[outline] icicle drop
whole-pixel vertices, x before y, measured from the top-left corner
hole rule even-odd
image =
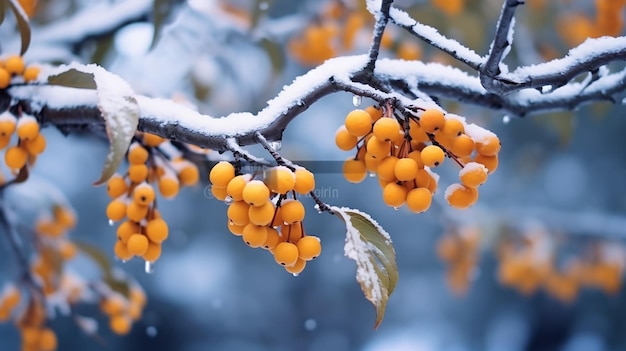
[[[297,273],[292,273],[293,276],[296,277],[300,274]]]
[[[509,123],[511,119],[510,116],[506,115],[504,116],[503,116],[502,120],[504,124],[508,124]]]
[[[154,272],[154,264],[152,262],[148,261],[146,261],[145,264],[145,273],[150,274]]]
[[[108,221],[108,225],[110,226],[114,226],[115,224],[115,222],[113,220],[109,219]]]
[[[352,100],[352,102],[355,107],[359,107],[361,105],[362,101],[362,97],[358,95],[353,95]]]

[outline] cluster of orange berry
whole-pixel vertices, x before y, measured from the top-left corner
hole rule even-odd
[[[390,106],[381,109],[370,105],[365,110],[356,109],[347,114],[344,124],[336,131],[335,142],[339,149],[347,151],[357,148],[356,156],[346,160],[343,167],[343,174],[348,181],[358,183],[365,179],[368,171],[376,174],[383,192],[383,201],[388,205],[395,208],[401,207],[405,203],[410,210],[416,213],[424,212],[430,207],[433,195],[437,189],[439,177],[431,169],[442,164],[447,156],[455,160],[462,168],[459,173],[460,183],[451,184],[445,191],[445,196],[450,206],[461,209],[469,207],[475,203],[478,198],[478,187],[487,180],[487,175],[497,168],[497,154],[500,149],[500,143],[495,134],[473,124],[466,124],[464,118],[450,114],[446,115],[437,108],[421,109],[419,114],[412,115],[407,122],[396,119]]]
[[[107,185],[107,191],[112,200],[107,207],[106,214],[110,221],[123,221],[117,228],[117,240],[114,249],[115,255],[124,262],[136,256],[142,257],[146,262],[154,262],[160,257],[163,243],[169,235],[169,227],[158,211],[154,182],[159,192],[165,198],[172,198],[177,195],[181,186],[193,186],[199,181],[199,170],[195,164],[179,156],[171,158],[165,157],[167,151],[173,148],[170,142],[156,135],[145,133],[140,137],[133,141],[128,151],[127,158],[129,164],[127,172],[123,175],[117,174],[110,178]]]
[[[315,186],[314,174],[302,167],[297,167],[293,170],[285,166],[276,166],[267,170],[262,180],[256,178],[250,173],[236,175],[236,169],[230,162],[221,161],[212,168],[209,175],[212,192],[217,199],[228,202],[229,206],[227,211],[229,232],[241,237],[248,246],[255,248],[264,248],[274,255],[275,261],[291,273],[298,274],[304,270],[307,262],[319,256],[321,252],[321,243],[318,237],[306,234],[303,224],[305,209],[302,203],[296,198],[296,194],[307,194],[314,190]]]
[[[40,68],[35,65],[26,66],[25,62],[21,56],[14,55],[1,59],[0,60],[0,89],[4,89],[9,86],[13,78],[22,78],[24,82],[30,82],[36,79],[40,72]]]
[[[18,306],[21,300],[21,293],[15,285],[11,283],[6,283],[0,295],[0,322],[4,322],[8,320],[11,316],[16,307]]]
[[[46,311],[42,300],[31,296],[25,311],[16,323],[20,331],[22,342],[22,350],[29,351],[56,351],[58,343],[56,333],[50,328],[45,325]]]
[[[514,288],[525,294],[530,294],[542,288],[549,294],[564,302],[570,302],[574,300],[581,288],[588,287],[600,289],[607,293],[615,294],[621,288],[622,278],[626,264],[626,251],[623,246],[612,243],[601,243],[594,246],[589,255],[578,257],[571,257],[561,265],[556,265],[554,248],[547,233],[534,233],[525,237],[521,240],[503,242],[499,250],[499,264],[498,276],[501,283]]]
[[[22,113],[17,116],[9,111],[6,111],[0,114],[0,149],[6,149],[5,154],[5,165],[15,174],[28,164],[32,165],[35,163],[37,156],[41,154],[46,148],[46,140],[43,134],[40,133],[40,125],[35,117],[26,113]],[[14,135],[17,135],[17,141],[15,145],[9,146],[10,145]]]
[[[437,253],[441,260],[445,262],[448,266],[447,274],[446,274],[448,285],[454,293],[461,294],[466,292],[470,284],[475,267],[479,258],[479,254],[480,234],[477,227],[471,226],[462,226],[464,227],[455,228],[448,233],[441,237],[437,245]]]
[[[101,311],[109,318],[109,327],[115,334],[122,335],[128,334],[132,327],[132,323],[140,319],[142,315],[146,302],[146,295],[142,288],[135,284],[130,284],[127,296],[115,291],[109,290],[101,297],[99,306]]]

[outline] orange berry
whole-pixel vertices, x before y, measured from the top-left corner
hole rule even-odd
[[[143,144],[149,147],[157,147],[167,139],[165,139],[155,134],[148,133],[144,133],[143,136]]]
[[[409,134],[412,140],[419,143],[424,143],[429,141],[430,140],[428,134],[423,130],[419,124],[412,119],[410,119],[409,126]]]
[[[273,202],[268,199],[263,205],[259,206],[250,206],[248,212],[249,221],[253,224],[261,226],[266,226],[271,223],[274,216],[275,210],[275,206]]]
[[[384,141],[379,139],[374,135],[366,142],[366,148],[367,152],[372,158],[381,159],[390,154],[391,149],[391,145],[388,141]]]
[[[321,242],[319,237],[307,235],[298,240],[296,244],[298,251],[299,258],[308,261],[317,258],[320,254],[322,249]]]
[[[295,185],[295,174],[288,168],[284,166],[277,166],[269,169],[264,179],[264,181],[268,188],[273,192],[280,194],[285,194],[288,192],[293,190]]]
[[[243,189],[248,182],[252,179],[250,174],[245,174],[243,175],[239,175],[230,180],[227,186],[226,191],[227,195],[231,197],[235,201],[243,201]]]
[[[397,51],[397,57],[400,59],[412,61],[410,60],[419,60],[421,56],[421,49],[419,45],[413,42],[406,41],[402,41],[398,46]]]
[[[132,165],[145,164],[149,158],[149,154],[147,150],[143,146],[138,143],[132,143],[129,149],[127,156],[128,162]]]
[[[299,200],[291,199],[287,199],[281,203],[281,215],[285,223],[290,224],[302,221],[305,216],[305,209],[303,205]]]
[[[462,134],[454,139],[451,146],[451,152],[455,155],[459,157],[465,157],[470,156],[474,149],[475,145],[474,141],[466,134]]]
[[[147,237],[143,234],[135,233],[130,236],[127,243],[127,247],[129,252],[134,255],[141,256],[147,251],[149,242]]]
[[[431,134],[436,132],[442,129],[445,122],[445,118],[443,112],[440,110],[432,108],[433,109],[428,109],[422,112],[421,117],[420,115],[419,123],[422,129],[427,133]]]
[[[301,167],[297,167],[294,173],[295,179],[294,190],[301,194],[307,194],[315,189],[315,183],[314,174],[305,168]]]
[[[439,146],[433,145],[427,145],[421,152],[421,158],[424,165],[430,167],[435,167],[439,165],[443,162],[445,158],[445,154],[443,150]]]
[[[343,164],[342,171],[345,178],[348,182],[355,183],[360,183],[367,177],[367,171],[364,160],[356,160],[352,158],[348,158]]]
[[[22,140],[31,140],[35,138],[40,132],[40,127],[38,121],[34,117],[29,115],[23,114],[18,120],[16,127],[18,137]]]
[[[196,184],[199,180],[199,171],[196,165],[190,162],[185,162],[185,165],[179,170],[178,177],[179,181],[182,186],[191,186]]]
[[[29,326],[25,326],[21,328],[21,334],[22,342],[26,347],[26,345],[31,346],[35,346],[34,349],[38,349],[39,340],[41,335],[41,331],[42,330],[37,327]]]
[[[23,73],[23,77],[25,82],[30,82],[36,80],[41,70],[39,67],[30,65],[32,66],[30,66],[26,67]]]
[[[249,223],[244,227],[242,234],[242,238],[245,243],[249,246],[253,248],[258,248],[263,246],[267,240],[268,232],[268,228],[265,226],[259,226]]]
[[[252,206],[260,206],[264,205],[269,198],[270,194],[270,190],[262,181],[258,180],[252,180],[243,187],[242,194],[243,200],[247,203]]]
[[[123,261],[127,261],[133,257],[133,254],[129,252],[128,248],[126,244],[120,240],[117,240],[114,246],[114,253],[117,258]]]
[[[303,226],[302,222],[296,222],[292,224],[285,224],[281,225],[281,241],[296,242],[301,239],[304,235],[303,230]]]
[[[245,226],[246,225],[238,225],[229,220],[227,223],[228,230],[234,235],[239,236],[240,236],[243,234],[243,230]]]
[[[400,181],[409,181],[415,179],[416,176],[419,169],[417,162],[414,159],[406,157],[408,158],[401,158],[395,163],[394,170],[395,177]]]
[[[464,124],[461,120],[448,116],[450,117],[446,118],[443,126],[441,130],[442,134],[446,137],[452,139],[462,135],[465,131]]]
[[[348,151],[352,149],[356,146],[358,141],[358,137],[353,135],[349,133],[345,126],[346,125],[341,125],[337,130],[335,134],[335,144],[339,149],[344,151]]]
[[[305,269],[307,262],[306,260],[300,258],[299,257],[294,265],[290,266],[284,266],[285,270],[290,273],[297,275],[299,274]]]
[[[372,173],[376,172],[381,160],[382,159],[371,157],[373,156],[368,153],[366,153],[364,160],[363,160],[365,164],[366,170]]]
[[[227,217],[233,224],[238,225],[245,225],[250,222],[248,214],[250,206],[246,202],[242,201],[235,201],[229,205],[227,212]]]
[[[444,196],[448,202],[450,206],[459,209],[466,209],[475,204],[478,198],[478,191],[474,188],[467,187],[461,184],[456,183],[450,185],[446,190]]]
[[[224,161],[220,161],[212,168],[209,174],[209,179],[212,184],[216,186],[225,188],[228,184],[235,176],[235,171],[234,167],[230,162]]]
[[[422,187],[418,187],[411,190],[407,193],[406,203],[408,208],[415,213],[420,213],[424,212],[430,208],[432,201],[432,194],[428,188]]]
[[[466,186],[471,188],[475,188],[483,184],[487,180],[488,174],[488,170],[483,164],[475,162],[468,162],[459,172],[459,177],[462,184]]]
[[[278,232],[275,228],[269,227],[267,229],[267,236],[266,240],[263,244],[262,247],[265,249],[269,250],[273,250],[277,246],[280,241],[280,236]]]
[[[159,191],[162,196],[166,198],[173,198],[178,194],[179,190],[179,182],[178,178],[170,175],[165,175],[159,178],[158,183]]]
[[[109,203],[106,209],[106,215],[110,220],[114,221],[118,221],[126,217],[127,207],[126,203],[121,200],[114,200]]]
[[[146,165],[144,164],[131,164],[128,168],[128,177],[132,182],[136,183],[140,183],[145,181],[148,175],[148,169]]]
[[[348,113],[345,119],[345,125],[346,129],[350,134],[355,136],[360,137],[364,136],[369,133],[372,128],[372,122],[370,114],[365,111],[361,109],[355,109]]]
[[[369,106],[364,110],[370,115],[372,123],[373,122],[375,122],[381,118],[382,118],[383,114],[383,109],[377,106],[372,105],[370,106]]]
[[[482,154],[477,154],[475,158],[474,157],[474,162],[476,162],[484,165],[488,170],[488,174],[492,174],[498,167],[499,162],[498,157],[497,155],[491,156],[486,156]]]
[[[383,189],[383,200],[388,206],[392,207],[397,208],[403,205],[406,200],[407,196],[407,192],[406,188],[401,185],[394,182],[389,182]]]
[[[500,150],[501,146],[500,142],[498,138],[495,134],[486,134],[479,139],[475,140],[475,144],[476,150],[479,154],[486,156],[493,156],[497,155]]]
[[[62,258],[67,261],[72,259],[76,256],[77,250],[77,248],[75,244],[69,241],[64,241],[60,244],[59,248],[59,252]]]
[[[145,218],[146,218],[149,209],[148,206],[144,206],[134,201],[130,202],[127,206],[126,215],[130,220],[137,222],[139,222]]]
[[[5,59],[5,63],[4,67],[7,71],[8,73],[16,75],[21,75],[25,69],[25,65],[22,56],[12,55]]]
[[[156,218],[147,222],[146,228],[145,230],[146,234],[150,240],[155,243],[160,243],[167,239],[169,233],[169,229],[166,221],[161,218]]]
[[[0,305],[7,308],[11,310],[16,307],[19,303],[21,299],[21,295],[19,290],[12,284],[8,284],[5,288],[0,297]]]
[[[10,85],[11,79],[11,74],[4,68],[0,67],[0,89],[4,89],[6,88]]]
[[[390,118],[384,117],[386,118],[381,118],[374,123],[373,129],[373,133],[376,138],[383,141],[391,141],[397,139],[398,135],[401,131],[401,127],[399,123],[395,118],[391,117]]]
[[[227,192],[227,188],[225,187],[220,187],[213,185],[211,187],[211,192],[213,196],[217,199],[221,201],[224,201],[228,195]]]
[[[0,136],[4,138],[10,138],[16,129],[16,118],[13,114],[9,112],[4,113],[0,114]]]
[[[118,314],[111,317],[109,325],[111,329],[115,334],[120,335],[125,335],[129,333],[132,325],[132,320],[128,315],[124,314]]]
[[[31,156],[36,156],[40,154],[45,150],[46,146],[46,140],[44,136],[45,135],[39,134],[34,138],[29,140],[25,140],[23,141],[23,145]]]
[[[395,167],[399,159],[395,156],[388,156],[381,160],[377,168],[377,172],[379,179],[389,182],[393,182],[397,180],[395,173]]]
[[[154,202],[155,198],[155,193],[153,188],[150,184],[142,183],[135,187],[133,194],[133,201],[142,206],[148,206]]]
[[[421,158],[421,151],[419,150],[413,150],[406,156],[409,158],[413,159],[416,163],[419,169],[423,169],[424,167],[424,165]]]
[[[125,244],[128,240],[128,239],[132,234],[137,233],[141,231],[141,229],[140,225],[134,222],[130,221],[124,221],[119,225],[117,229],[116,234],[119,240],[120,240]]]
[[[162,251],[162,243],[150,242],[146,251],[142,256],[142,258],[146,261],[150,262],[154,262],[158,260],[158,259],[161,255]]]
[[[298,248],[295,244],[288,242],[281,242],[275,247],[274,252],[274,258],[277,263],[284,266],[293,266],[297,261],[299,257],[299,253]]]
[[[76,214],[71,208],[64,206],[59,205],[54,207],[54,217],[57,222],[61,225],[67,228],[73,228],[76,224]]]
[[[25,148],[17,146],[9,147],[5,153],[5,162],[8,167],[13,170],[18,170],[25,166],[28,158],[28,153]]]
[[[116,198],[124,194],[128,189],[127,185],[123,177],[119,174],[115,174],[108,180],[107,185],[107,192],[110,198]]]

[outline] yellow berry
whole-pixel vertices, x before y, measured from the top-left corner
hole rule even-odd
[[[469,156],[473,152],[475,145],[474,141],[466,134],[462,134],[453,140],[451,147],[451,152],[455,155],[459,157],[465,157]]]
[[[141,227],[135,222],[131,221],[125,221],[120,224],[117,229],[116,234],[119,240],[120,240],[124,243],[125,243],[129,240],[128,239],[132,234],[137,233],[141,231]]]
[[[356,146],[359,138],[349,133],[345,126],[346,125],[341,125],[335,134],[335,144],[339,149],[344,151],[348,151],[352,149]]]
[[[459,172],[459,177],[462,184],[468,187],[475,188],[483,184],[487,180],[488,174],[488,170],[483,164],[475,162],[468,162]]]
[[[178,174],[178,178],[182,186],[191,186],[196,184],[199,180],[199,171],[196,165],[190,162],[185,162],[185,164],[180,170]]]
[[[305,269],[307,262],[307,261],[300,258],[299,257],[294,265],[290,266],[284,266],[284,267],[286,271],[295,275],[299,274]]]
[[[395,167],[399,159],[395,156],[388,156],[382,159],[377,168],[377,174],[379,179],[383,180],[387,182],[393,182],[397,180],[395,173]]]
[[[230,162],[224,161],[220,161],[212,168],[209,174],[209,178],[211,183],[215,186],[226,188],[228,184],[235,176],[235,171],[234,167]]]
[[[220,187],[213,185],[211,187],[211,192],[213,196],[217,199],[221,201],[224,201],[228,195],[227,192],[227,188],[225,187]]]
[[[299,257],[299,253],[298,248],[295,244],[288,242],[281,242],[275,247],[274,252],[274,258],[277,263],[284,266],[293,266],[297,261]]]
[[[348,182],[355,183],[360,183],[367,177],[367,171],[364,160],[357,160],[350,158],[343,163],[343,167],[342,171],[345,178]]]
[[[250,180],[251,176],[249,173],[244,175],[239,175],[230,180],[226,188],[227,195],[231,197],[235,201],[243,201],[243,189]]]
[[[245,225],[249,223],[249,219],[248,214],[250,205],[243,201],[235,201],[229,205],[227,212],[227,216],[229,220],[234,224],[239,225]]]
[[[118,221],[122,219],[126,216],[127,208],[127,206],[125,202],[121,200],[114,200],[109,203],[109,204],[106,209],[106,214],[109,219],[113,221]]]
[[[252,206],[261,206],[265,204],[269,197],[270,193],[269,189],[262,181],[258,180],[252,180],[245,185],[242,191],[243,200],[247,203]]]
[[[427,133],[431,134],[436,132],[443,128],[445,122],[445,118],[443,112],[437,109],[428,109],[421,113],[419,122],[422,129]]]
[[[178,194],[179,190],[179,182],[178,178],[169,175],[165,175],[159,178],[158,183],[159,191],[162,196],[166,198],[173,198]]]
[[[379,140],[384,141],[392,141],[397,139],[398,135],[401,131],[401,127],[399,123],[395,118],[391,117],[390,118],[384,117],[386,118],[381,118],[374,123],[373,129],[373,133],[375,137]]]
[[[480,154],[484,156],[493,156],[497,155],[500,150],[501,146],[500,141],[495,134],[487,134],[482,137],[478,140],[475,140],[475,145],[476,151]]]
[[[119,174],[115,174],[108,180],[107,185],[107,192],[110,198],[116,198],[124,194],[128,189],[127,185],[123,177]]]
[[[169,233],[169,229],[166,221],[161,218],[156,218],[147,222],[145,233],[150,240],[155,243],[160,243],[167,239]]]
[[[459,119],[451,117],[446,118],[443,126],[441,130],[442,134],[446,137],[452,139],[461,136],[465,131],[464,127],[464,123]]]
[[[290,224],[302,221],[305,216],[305,210],[303,204],[299,200],[291,199],[287,199],[281,203],[281,215],[285,223]]]
[[[421,155],[422,163],[426,166],[431,167],[435,167],[439,165],[443,162],[445,158],[445,154],[443,150],[439,146],[433,145],[428,145],[421,151]]]
[[[144,133],[143,136],[143,144],[149,147],[156,147],[158,146],[165,141],[165,139],[157,135],[149,133]]]
[[[473,161],[484,165],[488,170],[488,174],[492,174],[498,167],[499,162],[498,157],[497,155],[491,156],[486,156],[482,154],[477,154]]]
[[[407,156],[407,157],[413,159],[416,163],[419,169],[423,169],[424,167],[424,165],[421,158],[421,151],[419,150],[412,150]]]
[[[415,179],[416,176],[419,169],[417,162],[414,159],[406,157],[408,158],[401,158],[395,163],[394,170],[395,177],[400,181],[409,181]]]
[[[39,124],[35,118],[29,115],[22,115],[18,120],[16,128],[18,137],[22,140],[30,140],[35,138],[40,132],[40,128]]]
[[[8,167],[13,170],[18,170],[25,166],[28,158],[28,153],[25,148],[17,146],[9,147],[5,153],[5,162]]]
[[[35,156],[40,154],[45,150],[46,146],[46,140],[43,134],[38,134],[35,138],[27,140],[24,140],[22,144],[25,147],[29,154]]]
[[[321,242],[319,237],[307,235],[303,237],[296,242],[296,245],[298,249],[299,258],[308,261],[316,258],[320,255],[322,247],[321,246]]]
[[[267,236],[266,240],[263,244],[262,247],[265,249],[269,250],[273,250],[277,246],[280,241],[280,236],[278,232],[275,228],[269,227],[267,229]]]
[[[301,167],[297,167],[294,173],[295,179],[294,190],[301,194],[307,194],[315,189],[315,183],[314,174],[305,168]]]
[[[129,333],[132,325],[132,320],[128,315],[124,314],[118,314],[111,317],[109,325],[111,329],[115,334],[120,335],[125,335]]]
[[[422,143],[427,142],[430,140],[428,135],[422,128],[419,124],[412,119],[411,118],[409,125],[410,131],[409,129],[409,134],[412,140],[416,142],[420,142]]]
[[[161,255],[162,251],[162,244],[160,243],[153,242],[149,242],[148,247],[146,251],[142,256],[142,258],[146,261],[150,262],[154,262],[158,260],[158,259]]]
[[[381,159],[390,154],[391,149],[391,145],[388,141],[384,141],[379,139],[374,135],[367,141],[366,147],[367,153],[371,155],[374,158]]]
[[[11,74],[4,68],[0,67],[0,89],[4,89],[8,87],[10,83],[11,79]]]
[[[31,346],[36,350],[38,350],[38,346],[41,334],[41,330],[37,327],[27,326],[21,327],[21,334],[22,342],[26,347],[26,345]]]
[[[4,66],[8,73],[16,75],[21,75],[25,69],[25,65],[23,60],[21,56],[13,55],[8,57],[5,61],[5,65]]]
[[[465,186],[461,184],[456,183],[450,185],[446,190],[444,195],[450,206],[459,209],[465,209],[473,205],[477,201],[478,197],[478,191],[474,188],[470,188]]]
[[[41,70],[39,67],[30,65],[32,66],[30,66],[26,67],[23,73],[23,77],[25,82],[30,82],[36,80]]]
[[[281,227],[281,241],[296,242],[301,239],[304,235],[303,230],[303,226],[302,222],[296,222],[292,224],[283,224]]]
[[[234,235],[239,236],[240,236],[243,234],[243,230],[245,226],[246,225],[238,225],[229,220],[227,223],[228,230]]]
[[[262,226],[266,226],[271,223],[274,216],[275,210],[275,206],[271,200],[267,199],[263,205],[259,206],[250,206],[248,212],[249,221],[256,225]]]
[[[407,192],[406,188],[401,185],[394,182],[389,182],[383,189],[383,200],[388,206],[392,207],[397,208],[403,205],[406,200]]]
[[[370,115],[372,123],[373,122],[375,122],[381,118],[382,118],[383,114],[383,112],[382,108],[373,105],[366,107],[365,111]]]
[[[129,251],[127,247],[127,244],[121,241],[122,240],[117,240],[114,246],[114,253],[117,258],[123,261],[126,261],[132,258],[134,256]]]
[[[128,177],[132,182],[136,183],[140,183],[146,180],[146,179],[148,175],[148,169],[146,165],[144,164],[131,164],[128,168]]]
[[[15,131],[16,129],[16,119],[13,115],[9,113],[5,113],[5,114],[0,115],[2,118],[0,121],[0,136],[4,138],[10,138]]]
[[[127,206],[126,216],[131,220],[136,222],[140,222],[142,220],[147,216],[148,212],[148,206],[144,206],[134,201],[130,202]]]
[[[408,192],[406,202],[407,206],[412,212],[419,213],[425,212],[431,206],[432,200],[432,194],[428,188],[423,187],[419,187],[413,189]]]
[[[364,136],[369,133],[372,127],[372,122],[370,114],[365,111],[361,109],[355,109],[347,114],[345,121],[345,125],[346,129],[350,134],[355,136],[360,137]]]
[[[40,333],[38,347],[40,351],[53,351],[57,349],[57,339],[56,335],[52,329],[48,328],[43,328]]]
[[[284,166],[276,166],[269,169],[264,179],[265,183],[269,189],[273,192],[280,194],[285,194],[288,192],[293,190],[295,185],[295,176],[293,172],[288,168]]]
[[[155,198],[155,194],[154,190],[152,186],[146,183],[142,183],[135,187],[133,194],[133,200],[137,203],[142,206],[148,206],[154,202]]]
[[[135,233],[130,236],[127,243],[127,247],[129,252],[134,255],[141,256],[147,251],[149,242],[147,237],[143,234]]]
[[[368,153],[366,153],[364,160],[365,166],[367,171],[374,173],[376,172],[381,160],[380,158],[376,158],[372,157],[373,156]]]
[[[130,146],[127,157],[128,161],[131,165],[144,164],[147,162],[149,155],[148,151],[142,146],[138,143],[134,143]]]
[[[242,238],[245,243],[249,246],[253,248],[258,248],[263,246],[267,240],[268,232],[268,228],[265,226],[259,226],[249,223],[244,227],[242,234]]]

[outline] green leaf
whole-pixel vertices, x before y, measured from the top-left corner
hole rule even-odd
[[[20,55],[23,55],[27,50],[30,44],[31,34],[28,17],[17,0],[9,0],[9,4],[16,18],[18,27],[21,37],[21,46]]]
[[[273,73],[276,74],[280,73],[284,69],[286,61],[284,51],[279,44],[266,38],[263,38],[260,43],[263,48],[266,52],[271,61]]]
[[[97,88],[93,74],[89,73],[82,72],[73,68],[58,74],[49,76],[48,79],[48,84],[52,85],[56,85],[74,88],[87,89],[95,89]]]
[[[366,297],[374,306],[376,310],[376,320],[373,328],[378,327],[382,321],[389,297],[396,287],[398,279],[398,271],[395,256],[395,252],[389,234],[374,220],[367,214],[357,210],[343,207],[331,207],[332,212],[346,223],[346,242],[344,247],[345,255],[355,261],[357,265],[356,277]]]
[[[2,24],[5,18],[6,14],[6,10],[9,5],[9,0],[1,0],[0,3],[0,24]]]
[[[130,288],[129,283],[127,280],[115,274],[113,266],[105,253],[97,247],[83,242],[74,241],[74,243],[79,250],[91,258],[99,267],[103,275],[103,281],[113,290],[120,293],[124,296],[128,296]]]
[[[156,0],[153,2],[152,13],[152,23],[154,27],[153,34],[152,42],[150,48],[154,48],[159,38],[166,20],[168,16],[172,11],[177,2],[173,0]]]

